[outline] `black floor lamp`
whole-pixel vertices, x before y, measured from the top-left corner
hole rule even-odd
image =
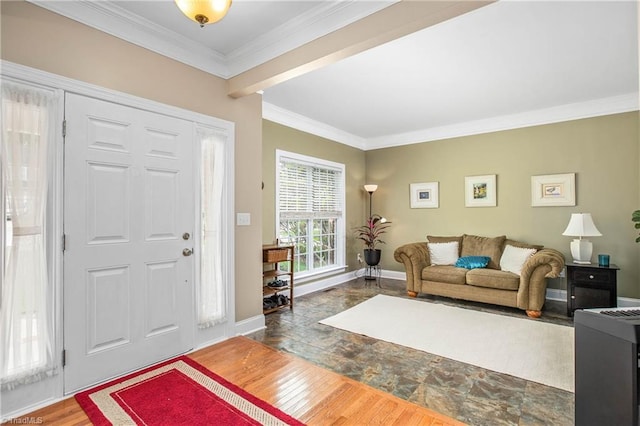
[[[377,189],[378,185],[372,184],[367,184],[365,185],[364,186],[365,190],[369,193],[370,202],[369,211],[369,219],[371,219],[372,215],[372,195]]]
[[[377,190],[378,185],[372,184],[367,184],[363,186],[369,194],[370,203],[369,208],[369,222],[371,221],[373,216],[372,213],[372,197],[373,193]],[[374,280],[377,282],[376,276],[372,273],[375,268],[377,271],[377,266],[372,266],[368,261],[367,263],[366,273],[364,277],[366,281],[370,281]]]

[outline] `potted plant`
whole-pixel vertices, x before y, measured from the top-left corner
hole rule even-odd
[[[635,222],[635,229],[640,229],[640,210],[637,210],[632,213],[632,221]],[[640,236],[638,237],[637,237],[635,241],[638,243],[640,243]]]
[[[384,218],[377,214],[374,214],[368,219],[366,224],[356,228],[356,234],[357,238],[365,243],[364,256],[365,262],[370,266],[375,266],[380,262],[381,250],[376,248],[376,245],[386,243],[379,237],[385,233],[391,222],[387,222]]]

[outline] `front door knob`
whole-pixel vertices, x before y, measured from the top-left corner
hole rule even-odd
[[[194,252],[191,249],[187,248],[184,248],[182,252],[183,256],[189,256]]]

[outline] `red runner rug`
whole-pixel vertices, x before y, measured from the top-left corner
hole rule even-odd
[[[251,425],[304,425],[302,423],[262,400],[252,395],[187,357],[183,356],[112,381],[75,395],[76,399],[94,425]]]

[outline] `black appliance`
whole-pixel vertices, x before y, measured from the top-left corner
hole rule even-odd
[[[635,308],[611,308],[576,310],[574,316],[575,340],[575,424],[579,426],[598,425],[639,426],[638,392],[640,360],[638,356],[638,344],[640,332],[640,307]]]

